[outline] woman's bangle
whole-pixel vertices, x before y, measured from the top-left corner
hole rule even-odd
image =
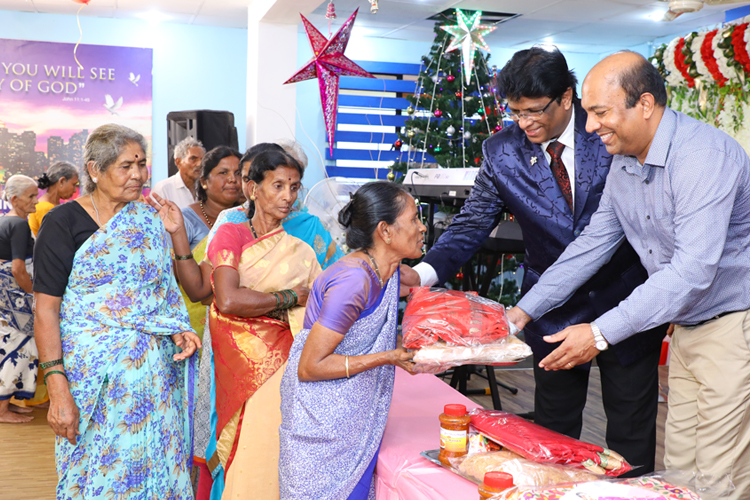
[[[44,380],[45,384],[48,377],[53,374],[59,374],[63,375],[68,381],[68,378],[65,372],[57,370],[53,370],[45,373]]]
[[[345,366],[347,379],[351,378],[350,377],[349,366],[349,357],[347,354],[345,357]]]
[[[288,309],[290,308],[291,302],[292,299],[291,294],[288,293],[288,290],[282,290],[281,292],[284,296],[285,301],[284,302],[283,309],[287,310]]]
[[[289,291],[293,296],[293,303],[291,307],[296,307],[298,303],[298,296],[294,290],[293,289],[289,289]]]
[[[278,292],[271,292],[271,293],[276,299],[276,304],[273,310],[274,311],[275,311],[279,310],[280,302],[280,298]]]
[[[45,370],[54,366],[61,365],[63,365],[63,359],[61,358],[62,359],[58,359],[42,363],[39,364],[39,367]]]
[[[174,257],[174,259],[180,261],[193,259],[195,257],[191,254],[185,255],[179,255],[175,254]]]

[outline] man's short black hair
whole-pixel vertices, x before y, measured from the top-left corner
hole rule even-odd
[[[508,99],[513,100],[518,100],[522,98],[538,98],[545,97],[560,100],[568,88],[572,89],[574,102],[578,99],[576,89],[577,79],[573,71],[569,69],[565,58],[555,46],[536,46],[529,49],[516,52],[506,64],[498,76],[496,83],[497,91]]]
[[[641,57],[641,60],[632,65],[621,70],[619,77],[619,82],[626,95],[626,108],[633,108],[644,93],[649,93],[653,95],[657,106],[665,107],[667,103],[667,97],[665,83],[657,68],[645,58]],[[622,51],[628,53],[635,53],[631,51]]]

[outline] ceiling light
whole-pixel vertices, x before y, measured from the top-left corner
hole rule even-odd
[[[172,16],[169,15],[156,10],[148,10],[150,11],[135,13],[136,16],[149,22],[155,24],[165,21],[171,20]]]
[[[653,21],[657,22],[661,21],[664,17],[666,12],[662,11],[655,11],[651,13],[646,15],[645,18],[650,20]]]

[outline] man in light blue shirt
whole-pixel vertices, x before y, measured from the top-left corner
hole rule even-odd
[[[665,457],[666,468],[691,470],[714,475],[729,474],[737,487],[731,499],[750,498],[750,290],[750,160],[740,145],[725,133],[667,108],[664,84],[657,70],[639,54],[624,52],[610,56],[595,66],[583,82],[582,103],[588,113],[587,130],[596,132],[614,158],[598,209],[588,226],[508,315],[519,328],[564,303],[576,289],[605,264],[625,238],[633,246],[650,277],[627,298],[590,324],[574,325],[544,340],[564,343],[539,363],[546,370],[568,369],[592,359],[598,352],[641,331],[666,322],[677,324],[671,345],[669,412],[666,426]]]

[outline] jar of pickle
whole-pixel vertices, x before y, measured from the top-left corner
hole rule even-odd
[[[451,465],[450,459],[459,457],[467,454],[468,450],[468,442],[469,426],[471,418],[467,413],[466,405],[458,404],[450,404],[444,406],[444,412],[439,417],[441,426],[440,431],[440,449],[439,458],[440,462],[446,465]]]

